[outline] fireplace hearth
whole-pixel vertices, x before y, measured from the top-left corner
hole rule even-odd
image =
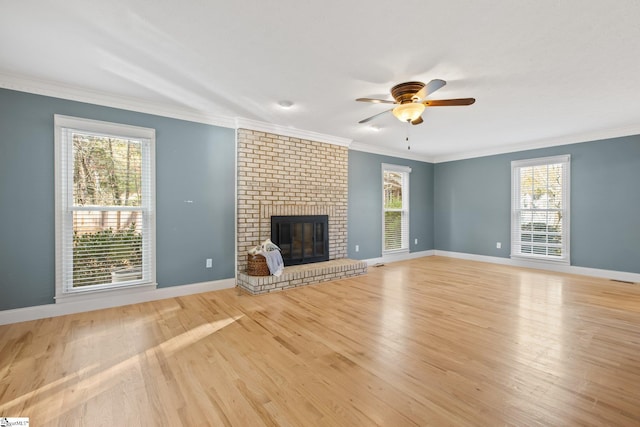
[[[313,215],[301,216],[296,215],[292,216],[271,216],[271,240],[280,247],[285,266],[295,265],[320,262],[329,260],[328,215]]]

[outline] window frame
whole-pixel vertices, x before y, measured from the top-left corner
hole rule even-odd
[[[393,164],[381,163],[381,187],[382,191],[381,202],[382,219],[381,223],[382,229],[382,255],[388,254],[409,253],[410,249],[410,178],[411,168],[407,166]],[[406,224],[406,231],[401,233],[401,248],[395,249],[385,249],[385,213],[388,211],[398,211],[402,212],[401,221]],[[394,172],[403,174],[402,183],[402,209],[385,209],[385,193],[384,189],[385,181],[385,172]]]
[[[54,114],[55,171],[55,214],[56,274],[55,297],[56,303],[98,298],[100,293],[108,293],[109,295],[133,293],[157,288],[156,277],[156,231],[155,150],[155,129]],[[70,137],[65,137],[68,130],[90,134],[132,140],[140,140],[144,147],[142,151],[142,174],[143,186],[148,186],[145,192],[151,199],[141,207],[124,207],[118,210],[140,210],[148,224],[143,240],[143,269],[146,273],[142,280],[130,282],[111,283],[74,288],[72,283],[65,279],[70,271],[73,277],[73,240],[73,212],[87,209],[73,206],[73,143]],[[113,210],[113,207],[102,206],[100,210]]]
[[[511,259],[533,261],[543,263],[570,265],[570,175],[571,155],[560,155],[547,157],[511,161],[511,251],[510,255]],[[521,200],[520,172],[522,168],[547,165],[562,164],[562,196],[561,200],[562,206],[559,210],[562,216],[561,247],[562,256],[556,257],[550,255],[530,254],[515,251],[522,246],[522,231],[520,222]],[[558,211],[558,209],[526,209],[528,210],[542,212]]]

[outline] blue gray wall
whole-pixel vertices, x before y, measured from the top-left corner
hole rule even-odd
[[[55,283],[53,114],[60,114],[147,127],[156,129],[157,226],[157,280],[160,288],[234,277],[234,130],[117,109],[0,89],[0,310],[53,303]],[[382,255],[381,216],[381,163],[411,166],[410,191],[410,251],[415,252],[433,249],[499,257],[509,257],[510,213],[510,161],[515,160],[571,153],[571,265],[640,273],[640,135],[436,164],[349,150],[348,256],[357,259],[377,258]],[[213,269],[205,269],[205,258],[213,258]],[[496,241],[502,242],[502,249],[495,249]]]
[[[571,265],[584,267],[640,273],[640,135],[618,138],[436,164],[435,169],[435,247],[440,250],[500,257],[510,257],[510,161],[566,154],[571,154],[571,188],[570,245]],[[502,242],[502,249],[495,249],[498,241]]]
[[[355,259],[368,259],[382,257],[382,181],[381,164],[386,163],[407,166],[413,168],[410,177],[410,227],[410,252],[416,252],[434,249],[433,214],[434,207],[433,202],[434,198],[433,189],[434,165],[429,163],[350,150],[349,154],[348,179],[348,257]],[[355,245],[359,245],[359,252],[355,252]],[[418,244],[413,243],[417,237]]]
[[[156,129],[157,283],[161,287],[216,280],[234,277],[234,224],[235,130],[128,111],[13,91],[0,89],[0,310],[54,303],[55,288],[54,163],[53,115],[59,114],[146,127]],[[213,269],[205,269],[205,258],[213,258]]]

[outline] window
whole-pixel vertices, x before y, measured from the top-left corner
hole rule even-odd
[[[154,157],[155,131],[150,129],[55,115],[56,195],[56,301],[100,291],[137,287],[155,287],[155,188]]]
[[[569,264],[569,207],[570,155],[517,161],[512,161],[512,186],[511,257],[559,262]]]
[[[383,186],[383,253],[409,251],[409,175],[411,171],[410,167],[386,164],[382,164]]]

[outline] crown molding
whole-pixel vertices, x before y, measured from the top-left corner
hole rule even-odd
[[[601,140],[628,136],[640,134],[640,124],[637,125],[586,132],[572,135],[554,138],[542,139],[527,143],[505,145],[484,150],[470,151],[456,154],[437,156],[433,158],[433,163],[439,163],[504,154],[557,146],[567,145]]]
[[[0,88],[13,90],[126,110],[234,129],[244,128],[272,133],[297,138],[345,146],[353,150],[432,163],[440,163],[537,149],[627,136],[640,134],[640,124],[631,126],[593,131],[554,138],[542,139],[525,143],[504,145],[482,150],[468,151],[437,156],[431,156],[413,153],[408,151],[382,148],[340,137],[242,118],[225,116],[149,101],[92,90],[78,86],[59,83],[47,80],[0,72]]]
[[[381,147],[376,147],[360,142],[355,141],[348,147],[352,150],[393,157],[411,160],[421,161],[423,162],[434,163],[434,158],[429,156],[414,153],[408,150],[407,151],[393,150]]]
[[[268,132],[286,136],[322,142],[349,147],[353,140],[320,133],[291,128],[279,125],[242,118],[217,115],[202,111],[190,110],[185,108],[127,97],[51,81],[21,76],[0,72],[0,88],[13,90],[63,99],[149,114],[229,128],[243,128]]]
[[[234,128],[235,124],[234,118],[174,106],[155,102],[147,101],[125,96],[115,95],[105,92],[92,90],[73,85],[63,84],[47,80],[14,75],[0,72],[0,88],[2,88],[74,101],[121,109],[171,118],[229,128]]]
[[[235,123],[236,129],[244,129],[255,130],[284,136],[321,142],[348,147],[352,144],[352,140],[350,139],[309,131],[287,127],[275,124],[252,120],[244,118],[236,118]]]

